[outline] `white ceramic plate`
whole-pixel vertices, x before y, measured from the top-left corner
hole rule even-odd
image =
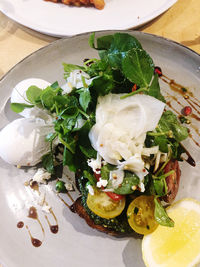
[[[83,7],[79,8],[66,6],[62,4],[57,4],[40,0],[0,0],[0,11],[12,19],[21,24],[34,30],[50,35],[62,37],[69,36],[85,32],[103,30],[123,30],[137,27],[153,19],[165,11],[174,4],[178,0],[139,0],[141,1],[133,0],[105,0],[106,4],[104,10],[98,10],[92,7],[87,8]]]
[[[144,267],[141,254],[141,240],[132,238],[117,238],[111,237],[92,229],[77,215],[69,211],[63,203],[51,190],[51,186],[46,186],[46,197],[58,220],[59,232],[55,235],[50,232],[42,211],[38,208],[39,217],[44,227],[45,233],[43,244],[38,248],[33,247],[26,228],[19,229],[15,226],[21,220],[29,227],[34,237],[42,239],[42,232],[37,222],[27,217],[29,207],[33,205],[36,197],[31,190],[23,185],[24,181],[29,180],[32,176],[33,171],[28,171],[24,169],[19,169],[4,162],[0,159],[0,213],[0,261],[7,267],[59,267],[85,267],[108,267],[112,266],[119,267]],[[42,78],[50,82],[57,80],[62,84],[64,82],[63,75],[62,62],[81,64],[84,58],[90,58],[97,57],[97,53],[88,46],[89,33],[72,37],[58,40],[24,59],[6,74],[0,81],[0,123],[0,127],[14,119],[16,115],[10,111],[8,103],[11,92],[15,84],[26,78],[34,77]],[[191,90],[196,98],[196,102],[200,100],[200,56],[194,52],[178,44],[162,38],[138,32],[128,32],[140,40],[143,46],[151,55],[156,65],[161,67],[164,74]],[[197,164],[195,168],[185,162],[181,163],[182,174],[180,187],[177,199],[184,197],[193,197],[200,200],[200,181],[199,177],[200,167],[200,148],[189,138],[185,145],[195,159]],[[163,92],[176,95],[172,92],[167,84],[161,82],[161,87]],[[199,142],[200,138],[191,126],[189,126],[196,141]],[[199,129],[199,121],[193,120],[192,125]],[[181,95],[177,95],[180,102],[187,104]],[[98,32],[96,36],[108,34],[113,32]],[[180,110],[180,106],[171,101],[173,106]],[[49,215],[50,222],[54,223],[53,218]],[[197,111],[193,110],[195,114],[199,115]]]

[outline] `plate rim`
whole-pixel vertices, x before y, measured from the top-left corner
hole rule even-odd
[[[7,76],[19,65],[24,61],[25,61],[38,52],[46,49],[46,48],[56,44],[56,43],[63,42],[63,40],[69,39],[76,38],[80,36],[89,35],[93,33],[115,33],[119,32],[130,33],[136,33],[140,35],[143,35],[150,36],[156,39],[161,40],[162,40],[168,43],[172,43],[178,47],[184,49],[186,49],[191,53],[199,57],[200,60],[200,53],[199,53],[192,49],[176,41],[166,37],[162,37],[162,36],[150,33],[143,32],[135,30],[103,30],[101,31],[91,31],[74,35],[72,36],[68,36],[55,40],[44,46],[34,51],[23,58],[19,61],[4,74],[3,75],[0,79],[0,85]]]
[[[114,29],[111,26],[108,30],[122,30],[135,29],[145,24],[154,19],[165,12],[177,2],[179,0],[166,0],[164,4],[162,5],[157,9],[151,12],[146,16],[142,17],[143,18],[139,20],[138,19],[139,23],[133,23],[122,26],[118,26]],[[55,37],[60,37],[60,38],[84,33],[89,32],[86,30],[85,32],[75,33],[65,33],[62,31],[59,32],[59,30],[55,32],[47,27],[42,27],[42,30],[38,29],[37,24],[33,24],[33,25],[28,22],[26,23],[23,22],[23,19],[17,18],[16,17],[5,10],[0,6],[0,11],[6,16],[17,23],[32,30],[36,31],[40,33]],[[102,28],[103,29],[99,29],[95,31],[104,31],[107,29]]]

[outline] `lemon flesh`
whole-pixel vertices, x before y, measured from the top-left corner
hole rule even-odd
[[[143,258],[146,266],[153,267],[169,267],[184,267],[195,266],[200,260],[200,203],[195,200],[191,199],[184,199],[174,204],[169,208],[167,210],[168,215],[174,220],[175,224],[173,228],[161,226],[159,225],[157,229],[153,233],[148,235],[143,238],[142,245]]]

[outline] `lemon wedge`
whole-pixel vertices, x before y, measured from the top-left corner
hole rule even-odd
[[[167,210],[169,217],[173,219],[175,223],[175,227],[166,227],[159,225],[156,230],[152,233],[148,235],[144,236],[142,243],[142,249],[143,259],[147,267],[191,267],[197,265],[200,261],[200,202],[190,198],[186,198],[179,201],[170,206]]]

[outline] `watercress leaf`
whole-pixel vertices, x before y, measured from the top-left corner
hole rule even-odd
[[[159,146],[159,150],[164,153],[167,153],[168,151],[168,145],[169,143],[166,135],[162,135],[160,136],[155,136],[154,139],[155,145],[158,145]]]
[[[84,111],[86,112],[87,109],[91,100],[91,97],[90,93],[89,88],[82,88],[83,89],[79,89],[77,92],[81,95],[79,95],[79,102]]]
[[[94,90],[96,93],[98,97],[99,95],[103,96],[111,92],[114,87],[114,83],[112,78],[111,77],[101,76],[99,77],[98,77],[94,79],[93,80],[90,86],[91,90]]]
[[[163,226],[174,227],[174,222],[168,215],[165,209],[162,205],[157,199],[156,197],[154,198],[155,208],[154,215],[155,219],[159,224]]]
[[[80,145],[80,149],[83,154],[88,158],[96,158],[97,154],[97,152],[91,147],[85,147]]]
[[[73,118],[67,118],[63,121],[62,125],[63,131],[63,135],[67,134],[68,132],[73,130],[76,124],[77,120],[77,118],[75,117]]]
[[[130,80],[132,82],[143,88],[144,87],[148,87],[152,79],[152,77],[154,73],[154,64],[151,58],[147,53],[147,52],[141,49],[137,48],[134,48],[129,51],[126,54],[122,60],[122,70],[126,78]]]
[[[77,117],[77,116],[79,112],[79,110],[76,106],[72,107],[74,106],[70,107],[69,107],[64,110],[59,116],[64,119],[73,118]]]
[[[173,138],[178,142],[180,142],[187,138],[188,136],[188,129],[179,123],[179,122],[175,114],[171,111],[168,110],[163,113],[158,125],[160,130],[164,132],[171,131],[172,131]]]
[[[46,153],[43,157],[42,155],[42,164],[43,168],[47,170],[49,173],[54,174],[54,160],[53,153],[51,152],[47,154]]]
[[[140,181],[138,177],[133,173],[126,171],[125,172],[125,176],[121,185],[121,186],[114,190],[115,193],[123,195],[130,194],[134,192],[136,190],[133,190],[132,186],[136,186],[138,185]]]
[[[55,95],[57,96],[54,96],[54,100],[58,109],[62,110],[65,109],[68,104],[68,100],[63,96],[59,95]]]
[[[29,101],[34,104],[38,103],[39,101],[40,96],[43,90],[39,88],[36,86],[30,86],[26,92],[26,96]]]
[[[55,133],[49,133],[45,138],[46,143],[47,142],[51,142],[56,138],[58,134],[54,132]]]
[[[95,175],[93,175],[89,172],[85,170],[83,172],[83,177],[88,179],[91,185],[95,186],[97,181],[96,180],[94,176]]]
[[[55,101],[54,98],[56,94],[56,93],[50,86],[46,88],[47,89],[42,90],[40,97],[42,104],[45,108],[50,109],[54,106]]]
[[[87,147],[90,148],[91,146],[91,144],[88,136],[89,132],[92,127],[94,123],[89,120],[87,120],[78,133],[78,142],[79,146],[81,146],[85,148]]]
[[[26,108],[30,108],[34,107],[34,105],[30,105],[21,103],[11,103],[10,106],[12,111],[17,112],[15,113],[20,113],[21,112]]]
[[[74,158],[76,156],[70,152],[72,151],[70,151],[65,147],[64,146],[63,159],[63,166],[67,165],[68,166],[70,171],[75,172],[77,171],[78,167]]]
[[[105,73],[112,73],[110,66],[109,66],[107,61],[103,60],[98,60],[92,64],[88,67],[87,71],[86,71],[89,76],[92,77],[102,76]]]
[[[55,89],[60,88],[57,80],[56,83],[55,81],[52,85],[51,83],[51,88]]]
[[[155,74],[151,84],[148,91],[148,95],[152,96],[163,102],[166,102],[164,97],[163,96],[160,91],[160,87],[159,83],[158,76],[159,75]]]

